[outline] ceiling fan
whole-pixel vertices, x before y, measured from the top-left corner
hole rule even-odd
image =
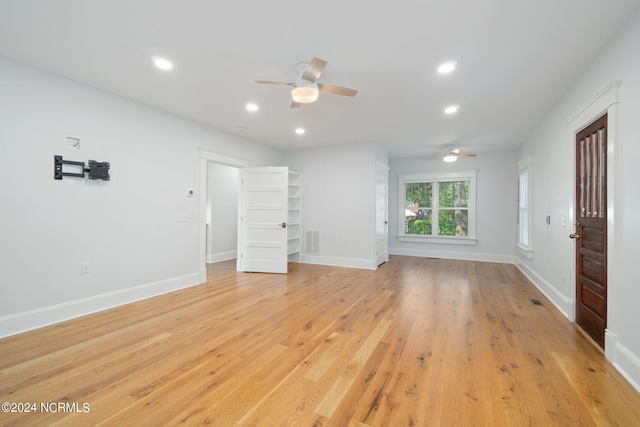
[[[476,157],[477,155],[478,154],[468,153],[464,153],[461,151],[463,150],[450,148],[445,154],[443,157],[443,161],[448,162],[455,162],[458,158],[459,157]]]
[[[327,63],[327,61],[314,57],[309,63],[299,63],[296,68],[298,75],[294,82],[288,82],[261,80],[252,80],[253,83],[264,84],[284,85],[293,87],[291,91],[292,99],[290,108],[298,108],[301,104],[315,102],[320,92],[353,97],[357,94],[357,90],[324,83],[317,82]]]

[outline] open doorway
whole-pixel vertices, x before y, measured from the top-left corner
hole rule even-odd
[[[207,163],[207,187],[206,196],[207,200],[206,229],[206,263],[208,264],[237,258],[238,240],[238,229],[239,183],[240,168],[212,162]]]
[[[201,283],[206,282],[206,263],[225,256],[233,257],[237,256],[238,243],[237,239],[238,233],[238,228],[237,224],[239,219],[240,169],[249,166],[248,161],[207,151],[200,149],[200,206],[199,261],[199,279]],[[235,226],[235,231],[225,229],[233,221],[228,219],[228,214],[226,214],[225,224],[221,231],[217,226],[212,228],[212,223],[217,220],[216,213],[210,209],[214,206],[224,202],[214,200],[218,198],[217,194],[210,195],[212,187],[209,177],[210,165],[212,170],[228,176],[227,183],[232,187],[227,190],[235,192],[235,211],[236,215]],[[235,184],[229,184],[229,180],[234,174],[234,168],[236,179]],[[233,250],[230,245],[235,237],[235,256],[232,256]],[[217,246],[218,241],[216,237],[219,232],[221,246]],[[233,207],[225,206],[224,210],[231,211]],[[230,248],[225,250],[220,248]]]

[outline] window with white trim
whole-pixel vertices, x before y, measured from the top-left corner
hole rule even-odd
[[[475,244],[476,205],[475,200],[477,171],[467,172],[404,175],[399,175],[399,192],[401,205],[398,240],[403,241],[420,241],[436,243],[465,244]]]
[[[533,155],[527,155],[518,162],[519,173],[518,186],[518,236],[517,247],[520,253],[528,258],[533,258],[532,234],[533,230],[531,218],[533,197],[532,198],[533,175]]]

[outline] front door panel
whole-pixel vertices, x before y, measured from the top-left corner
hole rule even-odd
[[[576,321],[600,346],[604,347],[604,336],[607,324],[607,219],[606,188],[607,119],[606,114],[576,135],[576,232],[570,236],[576,240]]]

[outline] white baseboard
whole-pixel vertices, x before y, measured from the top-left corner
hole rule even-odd
[[[553,286],[526,265],[519,262],[515,262],[516,267],[553,303],[560,312],[572,322],[574,321],[574,315],[575,311],[574,308],[575,302],[565,296]]]
[[[207,254],[206,259],[206,263],[214,263],[228,260],[237,258],[237,250],[231,250],[233,251],[229,251],[220,253],[211,254]]]
[[[359,259],[335,257],[331,257],[301,254],[300,263],[324,265],[341,267],[358,268],[363,269],[376,270],[377,266],[375,260],[371,259]]]
[[[392,255],[413,256],[418,257],[437,258],[485,262],[490,262],[512,264],[515,262],[514,256],[510,255],[488,254],[480,253],[452,251],[447,251],[413,248],[389,247],[389,253]]]
[[[199,284],[205,282],[200,280],[201,272],[190,274],[108,293],[80,299],[6,316],[0,317],[0,338],[9,336],[46,326],[130,303]]]
[[[605,356],[639,393],[640,391],[640,359],[620,343],[616,335],[607,330],[605,333]]]
[[[510,264],[514,264],[514,257],[506,255],[486,254],[472,253],[450,252],[435,251],[419,249],[412,249],[393,247],[389,247],[389,255],[396,255],[434,258],[453,259],[473,261],[503,263]],[[300,262],[304,263],[344,267],[358,268],[374,270],[378,267],[375,260],[319,256],[302,254]]]

